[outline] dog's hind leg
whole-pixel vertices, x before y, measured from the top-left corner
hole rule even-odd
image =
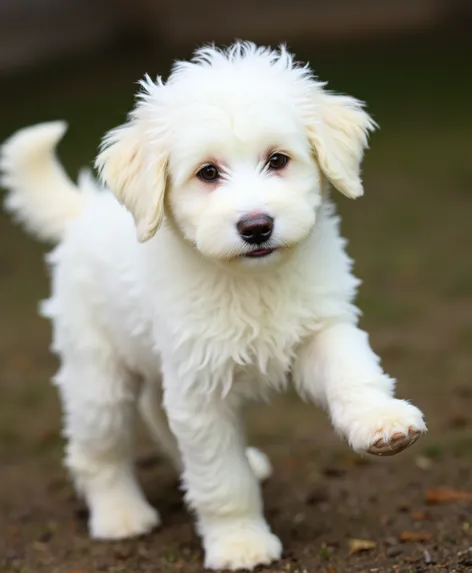
[[[162,405],[162,390],[160,382],[156,381],[145,381],[141,393],[139,401],[139,409],[142,417],[152,437],[157,443],[164,454],[166,454],[173,463],[179,473],[182,471],[182,462],[176,439],[169,427],[168,423],[167,416]]]
[[[68,439],[66,454],[66,464],[71,472],[78,490],[84,496],[90,511],[89,529],[92,537],[104,539],[118,539],[147,533],[159,523],[159,516],[146,500],[136,479],[132,459],[133,426],[135,419],[137,382],[109,349],[101,348],[92,352],[82,350],[62,353],[62,366],[56,378],[64,408],[65,435]]]
[[[246,447],[246,453],[248,460],[250,466],[254,474],[259,481],[263,481],[269,478],[272,473],[272,466],[270,461],[268,457],[265,453],[258,449],[254,447]]]
[[[179,473],[183,470],[181,457],[176,439],[169,427],[167,416],[162,404],[163,394],[161,384],[156,381],[145,382],[139,400],[139,410],[153,438],[159,445],[164,454],[166,454],[173,463]],[[268,478],[272,472],[272,467],[269,458],[261,451],[254,447],[247,447],[246,452],[249,464],[257,479],[262,481]]]

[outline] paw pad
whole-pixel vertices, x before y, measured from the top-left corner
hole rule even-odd
[[[401,452],[415,443],[421,435],[420,431],[413,428],[409,426],[407,435],[400,432],[395,433],[387,440],[380,438],[367,450],[370,454],[378,456],[392,456]]]

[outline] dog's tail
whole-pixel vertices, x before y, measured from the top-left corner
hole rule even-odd
[[[55,155],[55,148],[68,127],[61,121],[39,124],[20,130],[8,139],[0,149],[0,184],[7,189],[5,207],[30,233],[43,240],[50,242],[59,242],[63,236],[69,222],[77,217],[82,211],[90,193],[99,189],[89,173],[82,173],[77,187],[68,177]]]

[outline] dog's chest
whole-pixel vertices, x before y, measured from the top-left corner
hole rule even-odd
[[[186,312],[181,314],[177,323],[173,322],[173,350],[178,356],[179,367],[183,376],[200,372],[215,382],[232,379],[236,373],[248,371],[268,379],[276,386],[283,383],[289,370],[298,346],[304,337],[318,329],[319,323],[315,306],[305,292],[286,282],[268,281],[262,284],[255,281],[241,281],[235,284],[222,282],[215,284],[211,291],[200,292],[198,288],[189,293],[186,303]]]

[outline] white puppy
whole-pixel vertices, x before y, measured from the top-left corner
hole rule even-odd
[[[133,423],[139,396],[145,420],[181,472],[187,503],[196,515],[205,550],[205,565],[210,568],[249,569],[281,557],[281,544],[264,519],[258,480],[271,473],[265,455],[246,446],[238,414],[242,402],[285,389],[290,378],[301,395],[327,408],[334,427],[356,451],[384,455],[396,453],[413,443],[426,429],[421,411],[407,402],[393,397],[394,381],[383,372],[365,334],[357,326],[358,311],[353,303],[357,285],[329,196],[329,184],[351,199],[363,195],[360,166],[368,135],[375,125],[357,100],[327,92],[307,66],[298,65],[284,48],[274,51],[241,42],[222,52],[212,47],[199,50],[191,62],[177,62],[167,82],[144,79],[136,106],[125,124],[107,134],[97,161],[103,181],[113,193],[101,189],[90,177],[82,176],[77,187],[70,182],[54,157],[53,149],[65,130],[64,123],[50,123],[21,130],[5,144],[2,154],[3,184],[9,191],[5,206],[38,237],[60,243],[48,258],[52,268],[52,295],[42,308],[54,325],[53,348],[62,361],[55,381],[63,401],[65,433],[68,439],[66,463],[90,510],[90,531],[93,538],[114,539],[146,533],[159,523],[159,516],[143,497],[133,469]]]

